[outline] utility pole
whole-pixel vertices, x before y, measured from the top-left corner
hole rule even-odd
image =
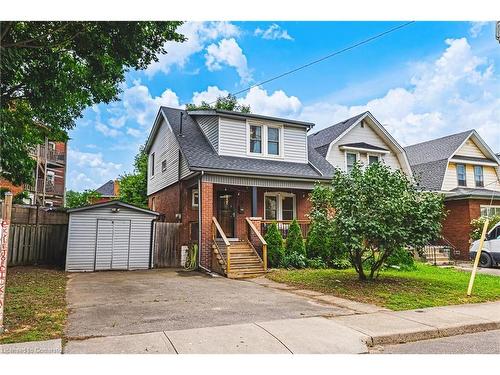
[[[7,266],[8,256],[9,230],[11,218],[12,206],[12,192],[6,192],[2,209],[2,217],[0,231],[0,335],[4,330],[3,322],[4,320],[4,307],[6,287]]]

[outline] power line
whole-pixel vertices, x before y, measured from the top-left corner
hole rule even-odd
[[[392,28],[368,38],[361,41],[357,43],[334,52],[318,59],[283,73],[258,83],[236,92],[230,94],[236,96],[247,91],[251,89],[268,83],[301,70],[335,56],[353,49],[389,34],[408,26],[416,21],[410,21]],[[209,105],[216,103],[217,100],[209,103]]]

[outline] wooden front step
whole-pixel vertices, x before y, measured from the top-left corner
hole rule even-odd
[[[226,259],[227,247],[222,240],[216,240],[213,245],[214,253],[219,264],[229,278],[247,278],[260,276],[267,272],[264,269],[262,260],[260,258],[249,243],[245,241],[230,241],[230,269],[229,274],[227,274],[226,267]]]

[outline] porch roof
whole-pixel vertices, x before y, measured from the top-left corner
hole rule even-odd
[[[235,173],[239,172],[259,176],[264,175],[316,180],[323,180],[330,179],[333,173],[333,168],[326,160],[322,161],[320,156],[313,148],[309,148],[309,163],[299,163],[229,156],[219,155],[211,146],[194,119],[187,111],[168,107],[161,107],[161,111],[171,127],[178,141],[182,153],[185,158],[190,169],[194,171],[225,171]],[[180,118],[183,113],[182,129],[181,135]]]

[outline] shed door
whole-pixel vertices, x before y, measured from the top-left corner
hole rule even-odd
[[[130,228],[131,222],[123,220],[98,220],[97,225],[97,234],[96,251],[95,270],[105,270],[128,269],[130,242]]]

